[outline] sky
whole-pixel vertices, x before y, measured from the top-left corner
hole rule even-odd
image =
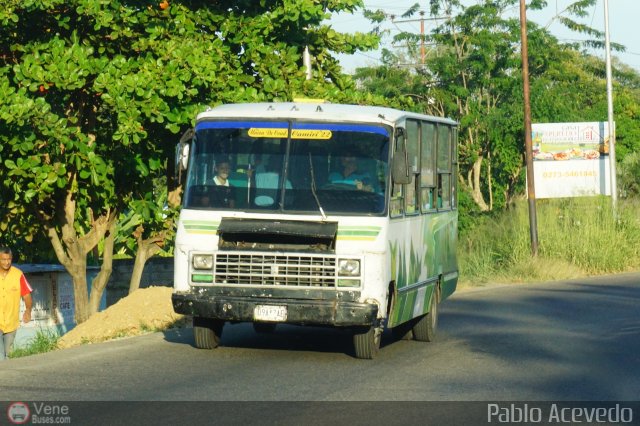
[[[626,52],[611,52],[614,56],[640,73],[640,33],[638,29],[640,17],[640,0],[608,0],[610,41],[622,44],[626,47]],[[412,5],[416,3],[424,4],[428,13],[428,0],[364,0],[365,8],[374,10],[381,9],[389,15],[396,15],[395,22],[389,19],[382,24],[382,29],[390,29],[392,36],[402,31],[420,33],[420,22],[401,23],[401,15]],[[571,32],[551,18],[575,0],[547,0],[548,5],[544,11],[527,11],[527,20],[535,22],[546,27],[562,42],[571,42],[586,38],[583,35]],[[334,16],[331,21],[333,28],[341,32],[369,32],[373,26],[362,14],[339,14]],[[350,55],[337,55],[346,72],[353,72],[356,68],[380,64],[380,51],[373,51]],[[588,17],[579,21],[605,32],[605,0],[598,0],[595,6],[590,8]],[[391,36],[382,40],[381,46],[392,49]],[[604,59],[605,55],[604,49],[590,51],[594,55]],[[512,12],[514,17],[519,17],[519,5],[517,4]],[[434,25],[434,21],[425,21],[425,32],[430,25]],[[467,0],[467,4],[473,4],[474,0]],[[410,19],[417,19],[419,15],[415,15]]]

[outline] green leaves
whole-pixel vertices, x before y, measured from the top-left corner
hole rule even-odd
[[[160,7],[160,2],[133,3],[116,0],[6,0],[0,13],[0,152],[3,166],[0,172],[0,195],[21,209],[0,206],[1,227],[11,222],[13,235],[33,235],[45,221],[59,230],[68,214],[61,205],[73,193],[74,227],[82,236],[92,225],[85,212],[91,209],[97,217],[107,211],[133,209],[145,223],[145,233],[166,228],[167,211],[159,215],[150,206],[137,208],[136,200],[148,203],[157,195],[156,184],[162,180],[174,151],[176,135],[192,124],[195,115],[207,105],[234,102],[290,100],[295,96],[321,97],[325,99],[362,102],[372,97],[356,91],[352,80],[343,74],[332,54],[376,48],[379,38],[370,34],[343,35],[322,24],[330,13],[361,8],[362,0],[286,0],[282,2],[171,0],[169,7]],[[314,80],[306,81],[301,55],[306,45],[313,54]]]
[[[467,8],[455,0],[432,0],[432,14],[452,16],[433,30],[429,37],[432,46],[423,66],[419,56],[420,36],[413,33],[401,33],[393,39],[398,44],[411,46],[406,49],[383,53],[384,66],[358,70],[356,75],[360,83],[372,93],[396,100],[402,99],[405,108],[454,118],[460,122],[459,143],[461,177],[478,207],[488,209],[505,206],[522,190],[524,182],[523,163],[523,119],[519,21],[504,12],[516,5],[517,0],[504,0],[476,2]],[[582,54],[577,46],[563,45],[546,30],[530,22],[528,26],[532,117],[536,122],[599,121],[606,117],[604,67],[600,61]],[[638,148],[639,123],[637,110],[629,106],[640,100],[638,77],[628,70],[618,69],[616,81],[627,87],[616,88],[616,108],[617,114],[616,123],[620,151],[623,155]],[[599,36],[577,20],[594,4],[594,0],[574,1],[567,10],[561,12],[557,18],[575,30]],[[545,0],[528,1],[530,9],[546,7]],[[417,7],[412,7],[405,16],[414,16]],[[414,105],[403,98],[409,96]]]

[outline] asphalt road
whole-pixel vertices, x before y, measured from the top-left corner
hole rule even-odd
[[[487,402],[530,401],[639,401],[640,389],[640,274],[634,273],[562,282],[493,287],[458,292],[441,305],[438,339],[432,343],[394,340],[389,332],[384,334],[381,351],[375,360],[358,360],[352,354],[350,334],[332,329],[280,326],[273,335],[258,335],[248,324],[226,325],[221,347],[212,351],[193,348],[191,328],[75,348],[0,362],[0,401],[119,401],[115,405],[99,406],[79,403],[76,412],[89,409],[106,419],[125,404],[128,412],[162,412],[162,407],[176,411],[176,404],[143,404],[136,410],[130,401],[226,401],[207,405],[216,415],[201,406],[188,408],[190,413],[201,412],[203,425],[215,418],[236,424],[250,422],[253,414],[264,424],[326,423],[328,411],[340,419],[351,418],[351,424],[394,424],[399,411],[424,421],[424,411],[440,413],[451,424],[474,424],[477,416],[486,414]],[[441,401],[484,401],[464,405]],[[314,401],[300,407],[290,401]],[[640,416],[640,411],[634,413],[633,425]],[[357,405],[338,401],[362,401]]]

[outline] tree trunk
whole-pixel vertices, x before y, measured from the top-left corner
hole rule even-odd
[[[113,229],[117,214],[108,209],[106,213],[94,220],[93,212],[89,211],[91,218],[91,229],[82,236],[78,236],[75,226],[76,205],[74,192],[69,190],[64,200],[60,202],[57,208],[57,215],[63,218],[60,234],[51,222],[45,224],[47,235],[52,245],[57,258],[73,278],[75,317],[76,324],[80,324],[87,320],[94,312],[91,307],[89,297],[89,291],[87,283],[87,255],[105,236],[108,230]],[[97,285],[97,291],[92,291],[91,299],[100,299],[106,283],[101,287]],[[108,269],[107,281],[111,270],[111,255],[109,255],[102,279],[103,279]],[[113,249],[113,242],[109,243],[109,239],[106,240],[105,249],[110,246],[111,254]],[[74,176],[69,179],[74,182]],[[111,232],[110,237],[115,233]],[[74,187],[74,183],[70,187]]]
[[[490,150],[487,154],[487,179],[488,183],[489,201],[489,207],[488,205],[489,210],[493,210],[493,186],[492,179],[491,158],[491,153]]]
[[[84,263],[81,259],[77,259],[73,263],[72,267],[67,269],[70,274],[73,281],[74,297],[74,308],[75,310],[74,317],[76,324],[80,324],[85,321],[90,317],[89,305],[88,288],[86,269],[86,260]]]
[[[112,272],[113,257],[113,253],[116,230],[116,221],[114,216],[109,226],[107,235],[104,240],[104,246],[102,263],[100,271],[93,281],[91,286],[90,301],[89,299],[90,306],[89,308],[91,316],[99,311],[101,299]]]
[[[157,235],[146,239],[142,239],[142,230],[140,226],[137,231],[137,244],[138,246],[130,283],[129,295],[139,288],[145,264],[149,258],[153,257],[161,248],[166,238],[166,232],[161,232]]]
[[[481,191],[481,172],[483,157],[479,155],[472,167],[469,171],[469,185],[471,189],[471,195],[475,203],[477,204],[481,211],[488,211],[489,209],[485,201]]]

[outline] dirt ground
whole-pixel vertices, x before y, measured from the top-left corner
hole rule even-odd
[[[182,315],[174,313],[171,301],[172,287],[157,286],[140,289],[122,299],[105,310],[94,315],[90,319],[79,325],[60,338],[58,348],[66,348],[88,343],[95,343],[121,337],[137,335],[162,330],[173,327],[184,325],[186,318]]]

